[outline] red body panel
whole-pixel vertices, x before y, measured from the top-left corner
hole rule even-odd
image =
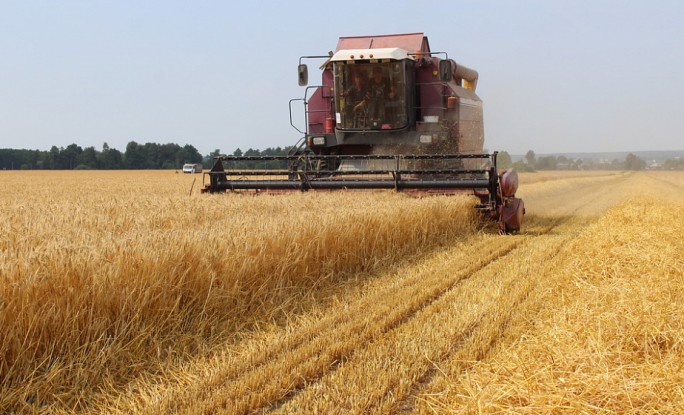
[[[321,134],[325,132],[326,119],[332,118],[333,111],[332,106],[333,82],[333,75],[331,69],[324,69],[322,77],[322,86],[316,89],[313,95],[309,98],[308,102],[309,112],[308,116],[309,134]]]

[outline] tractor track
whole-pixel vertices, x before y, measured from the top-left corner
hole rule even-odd
[[[445,294],[452,289],[459,283],[463,282],[471,277],[469,276],[455,284],[449,289],[445,291],[438,296],[430,299],[420,310],[417,310],[409,316],[391,327],[385,332],[383,334],[399,329],[419,312],[427,309],[444,297]],[[296,398],[298,394],[305,390],[305,387],[300,387],[279,401],[274,403],[268,408],[264,408],[264,413],[272,412],[276,412],[282,408],[288,402]],[[480,324],[482,319],[470,323],[459,335],[457,341],[465,341],[466,338],[470,337]],[[329,371],[322,376],[318,380],[325,376],[330,374],[339,368],[344,362],[339,361],[334,364],[336,365],[331,366]],[[348,359],[353,358],[353,353],[349,355]],[[485,269],[488,264],[480,268]],[[370,342],[363,345],[367,346]],[[509,250],[504,256],[510,252]],[[476,273],[480,270],[474,272]]]
[[[387,287],[348,305],[342,310],[327,315],[305,328],[290,331],[275,343],[257,344],[245,353],[238,353],[230,365],[206,378],[187,392],[193,395],[195,402],[217,402],[214,396],[228,389],[237,392],[248,384],[248,389],[254,394],[279,381],[275,378],[265,378],[262,373],[282,369],[282,361],[287,361],[287,369],[295,371],[317,357],[326,371],[315,371],[281,388],[280,402],[293,395],[307,383],[318,378],[352,355],[354,350],[329,344],[332,337],[340,340],[352,337],[364,343],[404,323],[418,311],[437,299],[445,292],[479,269],[515,248],[519,244],[519,240],[511,239],[504,245],[498,247],[487,256],[468,266],[456,276],[449,280],[434,281],[426,286],[425,281],[417,277],[406,279],[401,286],[402,291],[414,294],[409,302],[394,298],[395,286]],[[382,314],[381,320],[374,321],[374,327],[370,326],[369,321],[363,319],[366,310],[375,304],[386,302],[388,298],[393,299],[378,314]],[[178,396],[174,393],[162,399],[162,407],[170,412],[183,411],[183,407],[176,405]],[[252,406],[238,412],[239,407],[232,408],[231,413],[249,413],[256,409]],[[274,400],[266,400],[259,408],[274,407]],[[474,244],[475,249],[487,247],[487,242],[481,241]],[[320,347],[327,342],[329,347]]]
[[[587,185],[590,190],[575,198],[569,197],[572,203],[561,216],[528,215],[529,232],[518,236],[498,237],[495,246],[489,236],[475,235],[464,243],[465,248],[449,247],[421,258],[419,262],[391,272],[397,282],[372,291],[360,298],[343,303],[316,319],[297,323],[275,341],[256,342],[217,363],[218,369],[181,389],[176,389],[163,394],[154,406],[146,409],[145,413],[221,413],[242,414],[276,412],[281,411],[314,385],[329,377],[363,351],[385,338],[389,333],[397,332],[419,315],[445,301],[446,296],[476,275],[484,274],[487,268],[503,261],[541,237],[553,234],[561,226],[572,221],[574,214],[591,204],[605,184]],[[440,364],[473,338],[484,324],[492,324],[487,320],[489,312],[484,312],[457,333],[450,348],[436,356],[434,367],[421,371],[408,389],[397,395],[389,409],[406,413],[414,408],[416,394],[434,378]],[[431,259],[441,255],[467,265],[452,274],[443,275],[422,267]],[[534,287],[530,286],[518,292],[510,306],[516,307],[525,302]],[[493,338],[485,344],[477,358],[485,357],[498,340]],[[571,231],[556,245],[556,253],[573,236]],[[510,316],[496,321],[502,328],[509,324]],[[418,271],[413,275],[402,276],[408,268]],[[624,184],[625,176],[610,179]]]
[[[428,384],[437,372],[441,362],[446,359],[469,342],[482,341],[482,337],[475,339],[476,335],[487,330],[481,330],[483,326],[491,325],[493,316],[498,317],[494,310],[502,305],[494,302],[490,308],[480,313],[475,319],[470,321],[459,331],[453,334],[450,347],[430,360],[432,364],[430,368],[419,373],[415,382],[403,392],[399,388],[387,389],[382,395],[374,398],[378,405],[372,413],[394,413],[398,411],[405,413],[410,413],[415,403],[415,395],[424,385]],[[454,299],[447,296],[457,298],[456,294],[449,295],[462,283],[474,277],[486,278],[490,276],[487,269],[497,263],[505,262],[508,257],[516,252],[522,254],[523,248],[540,240],[539,236],[550,235],[559,227],[569,222],[570,217],[562,217],[549,221],[542,219],[536,219],[544,226],[533,238],[529,239],[518,240],[513,247],[487,263],[453,285],[421,308],[419,312],[431,315],[430,308],[441,309],[444,305],[436,303],[448,303]],[[514,296],[506,300],[510,305],[504,309],[513,310],[526,301],[533,289],[534,285],[529,285],[517,292],[513,288],[518,285],[519,281],[510,281],[502,291],[507,292],[515,292]],[[384,336],[362,347],[367,348],[375,347],[380,350],[386,348],[391,341],[386,340],[392,333],[401,331],[408,318],[386,332]],[[471,362],[479,360],[486,356],[497,341],[496,337],[487,339],[485,345],[479,344],[477,356],[468,356],[467,360]],[[290,401],[295,399],[305,389],[301,388],[278,402],[270,409],[277,412]],[[551,259],[573,235],[568,234],[563,236],[555,246],[555,250],[545,256],[545,260]],[[501,327],[505,327],[513,317],[512,313],[504,316],[493,323]],[[282,413],[308,413],[314,409],[307,407],[303,408],[298,406],[294,411],[291,407]],[[323,376],[330,378],[335,370],[345,363],[339,363]],[[321,396],[309,397],[308,401],[318,400]],[[374,391],[366,391],[368,395],[372,395]],[[367,408],[360,412],[366,413],[370,409]],[[412,315],[411,319],[416,318],[417,312]],[[354,356],[350,355],[348,360],[352,360]],[[359,358],[364,361],[364,356]],[[335,379],[328,382],[334,383]],[[581,208],[584,204],[576,208]]]
[[[494,263],[503,260],[512,252],[530,242],[522,237],[513,237],[500,244],[498,249],[474,265],[469,266],[457,275],[445,280],[438,278],[426,289],[424,279],[417,277],[410,284],[401,286],[401,296],[388,303],[386,291],[374,296],[372,300],[384,298],[384,307],[374,313],[381,318],[374,319],[370,328],[367,319],[359,318],[344,322],[366,307],[367,300],[356,306],[355,313],[337,313],[334,318],[336,325],[320,322],[329,329],[321,330],[318,335],[305,341],[299,341],[292,348],[270,356],[270,360],[224,383],[204,400],[211,405],[201,410],[219,413],[223,411],[236,414],[265,413],[278,410],[295,398],[311,384],[337,370],[339,366],[353,358],[355,354],[377,339],[403,326],[420,312],[429,308],[458,286]],[[565,217],[552,220],[538,219],[542,226],[539,230],[539,235],[548,234],[569,218]],[[477,329],[484,315],[459,335],[464,343]],[[296,377],[287,379],[277,376],[269,378],[263,376],[263,372],[272,373],[297,373]],[[470,248],[477,251],[485,247],[490,241],[483,241]],[[250,390],[249,397],[236,392],[240,390]],[[268,394],[260,391],[272,391],[276,393]],[[234,392],[225,394],[227,389]],[[412,301],[405,301],[408,296]]]
[[[574,206],[566,209],[566,215],[551,217],[535,217],[531,218],[538,228],[533,237],[512,249],[480,269],[476,273],[484,273],[484,269],[497,262],[506,262],[507,257],[520,253],[524,255],[523,246],[537,244],[545,245],[544,237],[553,240],[553,250],[546,254],[541,262],[549,263],[565,245],[569,241],[575,238],[579,231],[599,217],[595,215],[582,215],[576,216],[580,211],[585,210],[595,204],[596,192],[600,191],[603,185],[590,185],[591,192],[586,193],[574,198]],[[447,359],[467,342],[482,341],[481,338],[475,339],[479,334],[480,328],[484,323],[495,324],[500,328],[493,332],[502,332],[514,317],[516,311],[520,306],[529,302],[529,297],[535,286],[529,286],[516,294],[508,307],[503,307],[511,313],[496,316],[497,306],[470,323],[459,333],[454,337],[452,346],[445,352],[435,358],[431,368],[422,371],[409,390],[402,393],[396,389],[386,391],[387,395],[396,395],[389,400],[393,400],[399,395],[399,403],[384,405],[380,405],[381,410],[370,412],[379,413],[394,413],[402,408],[408,408],[409,413],[415,404],[415,395],[424,385],[428,384],[438,371],[439,362]],[[492,337],[484,344],[478,344],[479,352],[473,356],[468,356],[467,361],[473,362],[484,358],[497,343],[499,337]],[[506,290],[516,285],[511,282]],[[491,323],[491,318],[498,319],[495,323]],[[622,179],[618,178],[614,180],[624,183]],[[428,307],[435,303],[439,299],[435,299]],[[538,225],[545,225],[541,229]],[[378,398],[379,403],[383,398]]]
[[[418,312],[436,301],[448,291],[490,263],[507,254],[519,245],[520,239],[510,239],[508,243],[474,265],[468,267],[459,275],[446,282],[434,283],[428,287],[420,286],[425,282],[417,278],[406,287],[402,287],[403,296],[385,304],[383,308],[375,313],[381,317],[371,322],[363,318],[365,308],[376,302],[391,296],[390,292],[380,292],[370,300],[364,301],[348,312],[335,314],[331,321],[322,320],[314,329],[318,334],[308,339],[299,338],[287,348],[280,347],[280,353],[271,353],[268,359],[264,359],[257,366],[253,366],[231,379],[225,379],[211,395],[203,397],[206,402],[211,402],[210,410],[227,410],[231,413],[240,414],[269,411],[277,408],[294,397],[310,383],[317,380],[325,374],[335,370],[343,361],[350,359],[359,347],[365,345],[375,337],[380,337],[389,331],[404,324]],[[263,377],[264,372],[300,373],[296,378],[285,381],[280,377]],[[275,400],[268,396],[259,399],[262,395],[259,391],[277,391]],[[246,387],[251,393],[249,397],[238,392]],[[407,290],[412,292],[411,301],[406,302]],[[236,392],[223,395],[226,389]],[[316,365],[309,365],[313,360]]]
[[[463,347],[464,341],[458,339],[454,346],[437,361],[435,361],[433,367],[424,373],[419,378],[414,384],[409,392],[392,407],[392,413],[401,414],[416,413],[417,405],[421,391],[425,391],[429,394],[429,386],[437,375],[447,376],[440,368],[445,366],[449,360],[454,360],[453,354]],[[514,309],[500,320],[499,326],[503,329],[517,317],[522,317],[517,313],[538,309],[543,306],[543,300],[557,290],[560,284],[550,282],[547,287],[547,295],[534,298],[530,296],[535,287],[531,286],[519,294],[513,305]],[[493,337],[486,345],[477,356],[458,364],[458,371],[449,373],[449,376],[453,377],[463,373],[471,367],[478,361],[487,357],[492,349],[501,341],[501,337]],[[563,226],[569,222],[568,217],[572,217],[577,213],[592,203],[592,196],[585,194],[582,198],[584,202],[576,206],[570,211],[565,220],[559,220],[550,230]],[[554,258],[563,248],[567,243],[576,237],[577,231],[573,233],[566,229],[565,235],[556,242],[553,251],[548,255],[549,259]],[[582,229],[599,218],[590,218],[585,217],[578,228]],[[465,334],[469,337],[473,335],[477,327]],[[672,184],[665,180],[653,178],[660,182]],[[627,187],[625,181],[621,181],[620,185]],[[483,320],[478,320],[477,325],[481,325]],[[529,307],[522,306],[529,303]],[[519,312],[521,308],[525,309]]]
[[[454,342],[452,347],[436,359],[432,367],[420,376],[411,388],[393,407],[392,413],[406,414],[415,413],[417,400],[421,391],[426,389],[438,374],[444,374],[440,368],[445,366],[448,361],[454,359],[454,354],[465,347],[467,342],[472,341],[474,337],[487,318],[491,319],[494,313],[482,314],[477,321],[470,324],[467,331],[463,332]],[[541,298],[531,299],[530,295],[537,287],[531,284],[517,292],[513,300],[506,306],[507,313],[503,314],[496,324],[499,328],[498,332],[502,332],[516,317],[520,317],[519,312],[523,305],[534,300],[536,306],[541,306]],[[498,336],[487,338],[484,344],[480,343],[481,347],[476,355],[470,356],[459,365],[459,374],[465,372],[477,362],[487,357],[491,351],[502,338]],[[546,259],[550,260],[556,256],[569,241],[573,239],[575,235],[567,235],[554,242],[553,250],[546,255]],[[512,281],[507,287],[507,291],[512,292],[515,285]],[[564,224],[561,223],[551,229],[551,231]],[[451,376],[457,375],[451,372]],[[545,235],[551,234],[548,231]],[[482,338],[477,340],[481,342]]]

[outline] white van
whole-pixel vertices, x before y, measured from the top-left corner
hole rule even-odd
[[[189,174],[196,173],[202,173],[203,168],[201,164],[184,164],[182,169],[183,173],[191,173]]]

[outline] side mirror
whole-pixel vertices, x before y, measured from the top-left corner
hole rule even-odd
[[[451,60],[441,60],[439,63],[439,72],[440,80],[444,82],[446,82],[451,81],[452,77],[453,69]]]
[[[299,64],[298,67],[298,82],[299,86],[307,86],[308,84],[308,68],[306,64]]]

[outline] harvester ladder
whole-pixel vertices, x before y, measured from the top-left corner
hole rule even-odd
[[[421,115],[425,116],[424,111],[426,112],[429,110],[435,110],[439,112],[440,119],[445,119],[446,115],[446,111],[448,110],[447,103],[448,97],[450,96],[449,92],[449,88],[446,82],[442,81],[437,82],[429,82],[415,83],[418,90],[422,87],[428,87],[434,86],[441,87],[441,98],[442,106],[416,106],[416,110],[420,111]]]

